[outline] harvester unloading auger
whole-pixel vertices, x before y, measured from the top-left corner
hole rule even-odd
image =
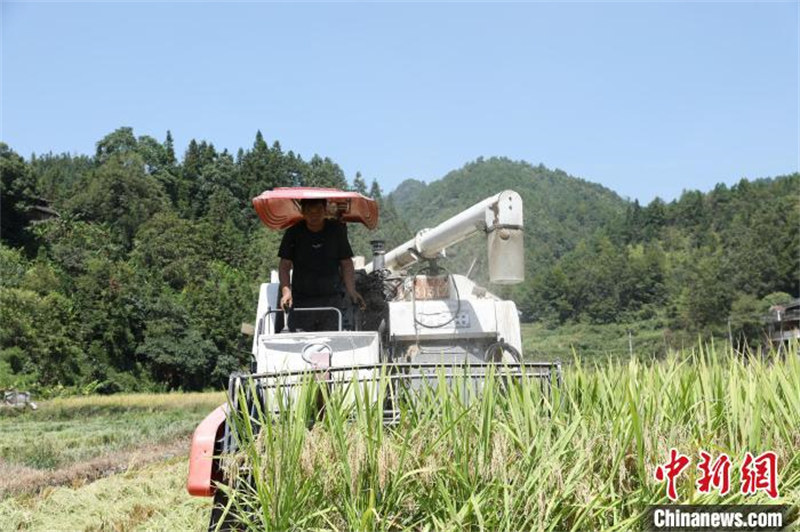
[[[298,312],[335,312],[339,329],[321,332],[288,331],[284,310],[279,307],[279,286],[277,276],[260,287],[252,354],[251,374],[233,374],[229,381],[229,402],[215,410],[196,429],[191,448],[188,492],[198,496],[215,496],[217,482],[227,481],[220,465],[221,457],[236,450],[229,411],[264,411],[265,398],[271,394],[292,394],[292,386],[300,386],[310,375],[332,387],[387,378],[393,389],[384,400],[384,422],[391,423],[397,419],[399,396],[405,400],[427,384],[465,378],[478,386],[488,370],[501,369],[505,378],[535,377],[545,390],[561,381],[560,363],[526,362],[523,357],[519,316],[514,302],[500,299],[465,276],[448,272],[437,264],[446,248],[478,233],[486,237],[490,283],[515,284],[524,280],[522,199],[515,191],[503,191],[478,203],[433,228],[420,231],[415,237],[386,253],[381,242],[373,241],[373,261],[357,271],[357,288],[368,304],[362,312],[343,296],[341,307],[294,310]],[[261,220],[272,229],[285,229],[302,219],[298,201],[305,198],[326,198],[329,216],[344,222],[360,222],[372,230],[378,223],[377,203],[356,193],[332,189],[286,188],[267,191],[252,200]],[[409,274],[406,269],[422,260],[428,263],[415,274]],[[212,530],[218,518],[212,515]]]

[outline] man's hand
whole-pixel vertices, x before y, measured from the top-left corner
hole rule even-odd
[[[355,304],[357,304],[361,310],[366,310],[366,304],[362,296],[357,291],[355,287],[354,272],[354,266],[351,258],[345,258],[340,261],[341,272],[347,294]]]
[[[366,303],[362,296],[357,291],[353,290],[348,292],[348,294],[354,304],[357,304],[361,310],[366,310]]]
[[[293,300],[291,288],[285,285],[282,289],[282,293],[280,301],[280,308],[286,311],[293,306]]]
[[[285,311],[286,311],[293,306],[292,292],[290,284],[290,275],[293,265],[292,261],[281,257],[279,264],[279,283],[281,295],[280,302],[280,308]]]

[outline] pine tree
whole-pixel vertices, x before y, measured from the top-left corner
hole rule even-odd
[[[382,191],[380,186],[377,181],[373,179],[370,190],[369,196],[377,201],[381,200],[383,195],[382,196]]]
[[[360,194],[365,195],[367,194],[366,184],[360,172],[356,172],[356,175],[353,182],[352,190]]]
[[[176,158],[174,148],[174,142],[170,130],[167,130],[166,138],[164,146],[166,153],[166,161],[167,165],[171,166],[176,163]]]
[[[260,130],[257,131],[254,143],[254,151],[259,152],[267,151],[268,147],[266,143]]]

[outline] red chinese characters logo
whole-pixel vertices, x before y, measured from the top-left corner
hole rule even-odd
[[[773,499],[778,498],[777,456],[775,452],[767,451],[755,458],[749,451],[745,454],[743,462],[740,468],[740,492],[745,495],[752,495],[761,490]],[[697,467],[700,473],[695,485],[700,493],[709,493],[713,490],[717,490],[722,497],[730,492],[730,479],[732,463],[731,459],[725,452],[715,458],[708,452],[700,450],[699,454],[700,460]],[[657,467],[655,473],[656,481],[667,483],[667,497],[673,501],[677,500],[676,482],[678,477],[689,465],[691,461],[689,457],[672,448],[668,462]]]
[[[744,494],[753,494],[760,490],[762,490],[774,499],[778,497],[777,482],[777,458],[774,452],[768,451],[754,458],[752,454],[747,451],[741,470],[741,492]]]
[[[680,454],[675,448],[670,449],[670,461],[663,465],[659,465],[655,472],[655,477],[660,483],[667,479],[667,495],[673,501],[677,499],[677,492],[675,486],[675,478],[689,465],[690,461],[688,456]]]
[[[701,450],[700,453],[701,461],[697,467],[701,472],[701,476],[696,483],[698,490],[702,493],[710,493],[712,486],[718,490],[721,496],[728,493],[730,489],[730,471],[731,461],[728,455],[723,453],[712,463],[710,454]]]

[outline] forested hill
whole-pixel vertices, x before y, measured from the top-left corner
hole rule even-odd
[[[389,196],[400,213],[414,213],[405,217],[416,231],[432,220],[444,219],[454,215],[471,205],[503,190],[516,190],[524,200],[525,222],[536,224],[538,220],[551,220],[558,223],[558,229],[570,234],[565,239],[575,242],[575,235],[583,234],[587,227],[596,228],[607,223],[618,214],[624,211],[626,202],[612,191],[602,186],[570,175],[560,170],[550,170],[543,165],[533,166],[526,162],[497,157],[486,159],[482,157],[428,185],[420,181],[407,180],[402,183]],[[548,232],[543,229],[534,233],[544,234]]]
[[[800,280],[800,173],[771,179],[743,180],[731,187],[719,184],[711,192],[687,191],[678,199],[667,204],[657,198],[644,208],[635,202],[627,204],[623,218],[601,228],[550,267],[536,273],[525,288],[524,301],[531,318],[556,323],[579,321],[605,323],[656,318],[661,326],[683,331],[734,335],[758,342],[763,339],[763,317],[770,306],[797,297]]]
[[[730,333],[759,338],[762,318],[770,305],[799,295],[800,268],[800,174],[747,181],[745,178],[731,188],[721,184],[709,192],[685,191],[680,198],[667,204],[658,198],[646,206],[624,200],[610,190],[559,171],[501,158],[477,159],[429,185],[417,180],[407,180],[388,196],[399,216],[411,230],[432,226],[492,194],[505,189],[515,189],[523,198],[525,212],[526,282],[513,288],[495,287],[496,291],[514,299],[527,319],[557,325],[570,322],[611,323],[654,319],[661,326],[691,333]],[[463,272],[478,258],[472,275],[485,282],[485,246],[467,242],[448,251],[450,268]],[[727,331],[729,317],[735,331]]]
[[[551,170],[541,165],[536,166],[503,158],[480,158],[428,185],[414,180],[404,181],[389,197],[398,213],[413,231],[431,226],[494,194],[504,190],[515,190],[523,198],[526,247],[526,263],[530,272],[550,264],[556,259],[574,248],[577,242],[617,219],[625,210],[626,202],[609,189],[569,175],[560,170]],[[468,247],[475,249],[474,242]]]
[[[0,387],[111,391],[216,387],[248,359],[249,343],[239,332],[240,323],[253,321],[257,287],[277,265],[276,250],[281,235],[260,225],[250,199],[267,188],[281,186],[326,186],[351,189],[375,197],[381,204],[381,224],[375,233],[356,225],[350,234],[356,253],[368,255],[368,240],[383,237],[391,247],[409,239],[418,228],[435,224],[490,195],[509,188],[520,193],[525,203],[526,281],[514,287],[492,287],[517,301],[525,318],[553,325],[574,322],[602,323],[650,319],[691,334],[722,331],[730,315],[737,332],[747,332],[768,303],[797,295],[800,212],[800,175],[741,182],[730,188],[721,185],[707,193],[691,191],[669,204],[656,200],[645,206],[623,200],[609,190],[559,171],[501,158],[478,159],[430,184],[409,180],[385,197],[377,180],[368,183],[359,173],[350,180],[332,159],[316,155],[306,159],[257,133],[252,147],[232,153],[192,139],[181,159],[175,152],[170,134],[162,141],[121,128],[99,140],[94,155],[47,154],[24,159],[0,142]],[[448,268],[462,272],[477,258],[473,275],[481,281],[486,246],[472,241],[449,251]]]

